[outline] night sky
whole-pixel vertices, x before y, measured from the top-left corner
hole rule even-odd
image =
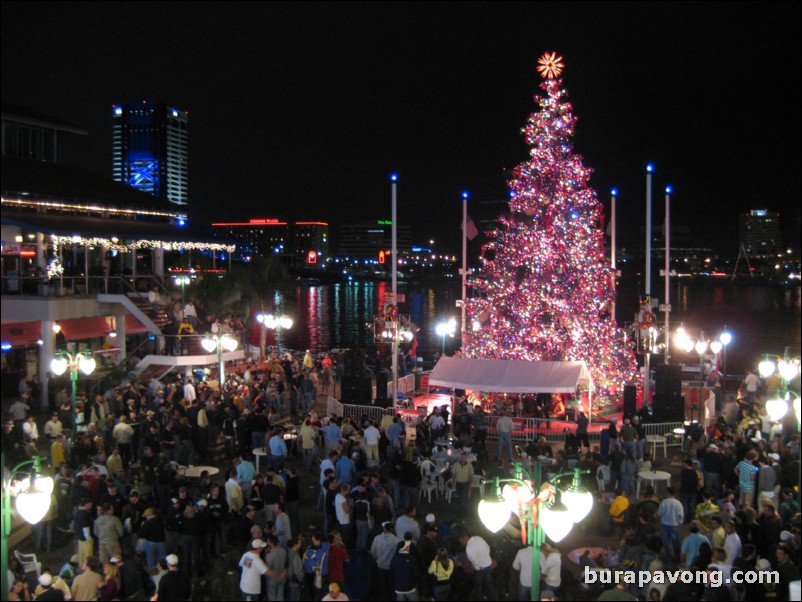
[[[800,234],[800,30],[800,8],[790,3],[492,3],[137,3],[2,2],[2,101],[26,106],[88,129],[90,136],[71,140],[68,160],[100,173],[111,175],[111,104],[146,99],[166,102],[190,111],[190,218],[200,223],[260,216],[348,223],[390,217],[390,172],[399,173],[399,222],[413,226],[415,243],[432,238],[457,253],[462,190],[472,191],[475,219],[492,217],[503,206],[484,203],[506,198],[505,171],[528,157],[520,130],[534,107],[532,96],[540,91],[536,59],[552,49],[565,58],[564,82],[578,119],[575,149],[595,171],[591,183],[606,206],[612,186],[619,188],[619,232],[638,238],[645,214],[645,164],[654,162],[655,225],[662,222],[664,185],[674,185],[672,222],[695,228],[700,245],[736,254],[738,213],[754,207],[780,211],[788,241],[798,249]]]

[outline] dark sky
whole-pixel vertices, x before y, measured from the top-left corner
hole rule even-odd
[[[611,186],[620,188],[619,223],[623,232],[637,232],[645,216],[645,164],[656,163],[654,213],[662,219],[664,185],[674,184],[672,220],[698,229],[700,242],[733,253],[737,251],[737,213],[756,207],[781,211],[785,231],[798,248],[800,228],[800,8],[790,3],[369,3],[294,3],[2,2],[2,100],[21,104],[90,129],[88,139],[74,141],[73,161],[103,174],[111,174],[111,107],[116,101],[165,100],[190,112],[190,216],[201,223],[266,215],[340,223],[390,217],[390,172],[399,173],[399,221],[413,226],[417,243],[432,237],[457,251],[461,190],[471,190],[476,201],[503,199],[506,194],[504,171],[528,157],[520,131],[533,107],[532,95],[540,91],[535,59],[546,51],[556,50],[565,60],[564,82],[579,120],[574,148],[596,172],[591,182],[606,206]],[[492,210],[481,206],[471,210],[478,217]]]

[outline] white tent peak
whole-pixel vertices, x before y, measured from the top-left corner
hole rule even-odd
[[[591,375],[585,363],[581,361],[548,361],[502,360],[449,357],[441,357],[429,377],[429,385],[501,393],[576,393],[578,387],[582,385],[593,387]]]

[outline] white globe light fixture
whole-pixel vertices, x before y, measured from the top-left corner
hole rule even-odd
[[[511,514],[507,501],[503,498],[499,496],[488,496],[480,501],[478,507],[478,513],[481,520],[487,529],[494,533],[498,532],[506,525],[510,518]]]
[[[694,345],[694,347],[696,351],[699,355],[703,355],[707,350],[708,348],[708,344],[706,341],[700,340]]]
[[[720,335],[719,339],[722,345],[726,346],[730,344],[732,341],[732,334],[729,332],[725,330]]]
[[[765,408],[768,415],[773,422],[778,422],[788,413],[788,399],[775,398],[773,399],[767,400]]]
[[[570,490],[562,494],[562,501],[569,510],[573,522],[577,523],[583,520],[591,511],[593,503],[593,495],[588,491],[584,491],[572,487]]]
[[[778,362],[778,369],[782,378],[786,381],[791,381],[797,377],[800,373],[800,365],[798,360],[782,360]]]
[[[545,534],[555,543],[560,541],[566,537],[574,525],[574,521],[567,506],[561,502],[557,501],[549,507],[541,508],[539,520],[542,524]]]
[[[720,353],[723,347],[723,344],[719,341],[714,340],[710,342],[710,348],[711,352],[717,355]]]
[[[217,347],[217,341],[213,338],[207,337],[203,339],[202,338],[201,343],[202,347],[208,352],[211,353],[215,351]]]
[[[758,368],[759,373],[762,378],[767,378],[774,374],[776,369],[776,365],[774,361],[767,358],[759,363]]]
[[[16,506],[19,513],[29,524],[36,524],[46,515],[51,503],[51,495],[54,485],[52,478],[45,476],[38,476],[33,479],[32,485],[26,490],[20,493],[16,496]]]
[[[52,359],[50,365],[52,372],[58,376],[63,375],[69,367],[69,363],[67,359],[63,356],[57,356]]]

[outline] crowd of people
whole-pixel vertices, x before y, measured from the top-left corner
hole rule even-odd
[[[64,565],[43,567],[38,581],[31,584],[20,563],[12,563],[10,600],[59,600],[187,600],[214,575],[217,565],[236,573],[240,597],[245,600],[452,599],[529,598],[532,581],[532,550],[515,544],[519,528],[503,541],[485,540],[468,502],[477,477],[511,476],[510,460],[519,460],[508,436],[512,428],[509,414],[493,423],[498,439],[495,459],[486,448],[490,417],[463,398],[433,410],[416,424],[405,424],[402,416],[389,409],[381,419],[318,415],[317,394],[327,388],[332,369],[307,355],[274,357],[263,368],[228,377],[220,388],[185,377],[112,387],[82,408],[73,436],[71,405],[60,403],[45,422],[37,422],[23,398],[10,406],[2,446],[10,464],[35,454],[46,455],[56,480],[50,512],[34,528],[31,548],[48,552],[60,534],[73,538],[74,553]],[[774,586],[744,585],[745,599],[772,594],[778,600],[787,599],[787,582],[799,578],[799,439],[760,429],[761,402],[743,399],[727,403],[708,429],[689,439],[677,486],[660,498],[649,485],[636,495],[638,471],[650,469],[643,425],[635,416],[612,422],[600,446],[590,447],[586,418],[568,432],[559,451],[537,434],[524,448],[528,458],[555,458],[555,469],[577,466],[598,470],[603,484],[599,507],[609,506],[605,553],[581,555],[578,567],[656,570],[670,568],[731,571],[767,567],[777,570],[782,580]],[[546,544],[540,548],[540,599],[727,599],[738,591],[683,584],[640,589],[633,587],[598,592],[573,580],[559,547]],[[428,503],[429,512],[418,514],[432,490],[449,503]],[[205,467],[195,475],[188,468]]]

